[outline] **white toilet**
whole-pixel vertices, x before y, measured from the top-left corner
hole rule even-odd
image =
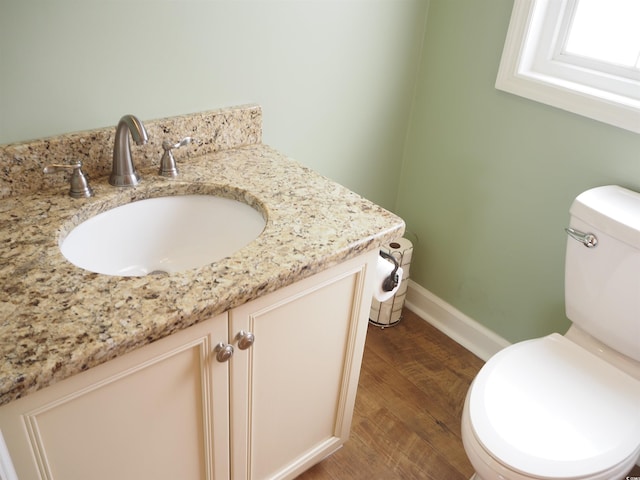
[[[570,208],[571,218],[566,251],[565,282],[566,314],[573,324],[565,335],[555,334],[509,346],[492,357],[479,372],[468,392],[462,418],[462,438],[466,452],[476,472],[473,478],[479,480],[529,480],[533,479],[612,480],[624,478],[640,457],[640,194],[615,186],[604,186],[588,190],[577,197]]]

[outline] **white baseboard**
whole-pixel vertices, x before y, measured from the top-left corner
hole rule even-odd
[[[405,306],[410,310],[486,362],[493,355],[511,343],[458,310],[423,287],[413,281],[409,280]]]

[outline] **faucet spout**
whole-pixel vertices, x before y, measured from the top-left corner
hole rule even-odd
[[[131,155],[131,149],[129,137],[129,131],[134,141],[139,145],[146,144],[148,140],[148,135],[143,124],[138,118],[133,115],[125,115],[120,120],[116,129],[113,157],[112,172],[109,179],[110,184],[116,186],[134,186],[138,184],[140,180],[140,175],[136,172]]]

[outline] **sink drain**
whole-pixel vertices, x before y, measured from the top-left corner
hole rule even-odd
[[[155,270],[148,273],[147,276],[153,275],[154,276],[165,275],[169,275],[169,272],[168,272],[161,270]]]

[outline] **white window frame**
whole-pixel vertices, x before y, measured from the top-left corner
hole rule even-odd
[[[514,5],[496,82],[495,88],[634,132],[640,133],[640,80],[605,71],[596,65],[585,65],[565,57],[560,51],[567,22],[574,0],[514,0]]]

